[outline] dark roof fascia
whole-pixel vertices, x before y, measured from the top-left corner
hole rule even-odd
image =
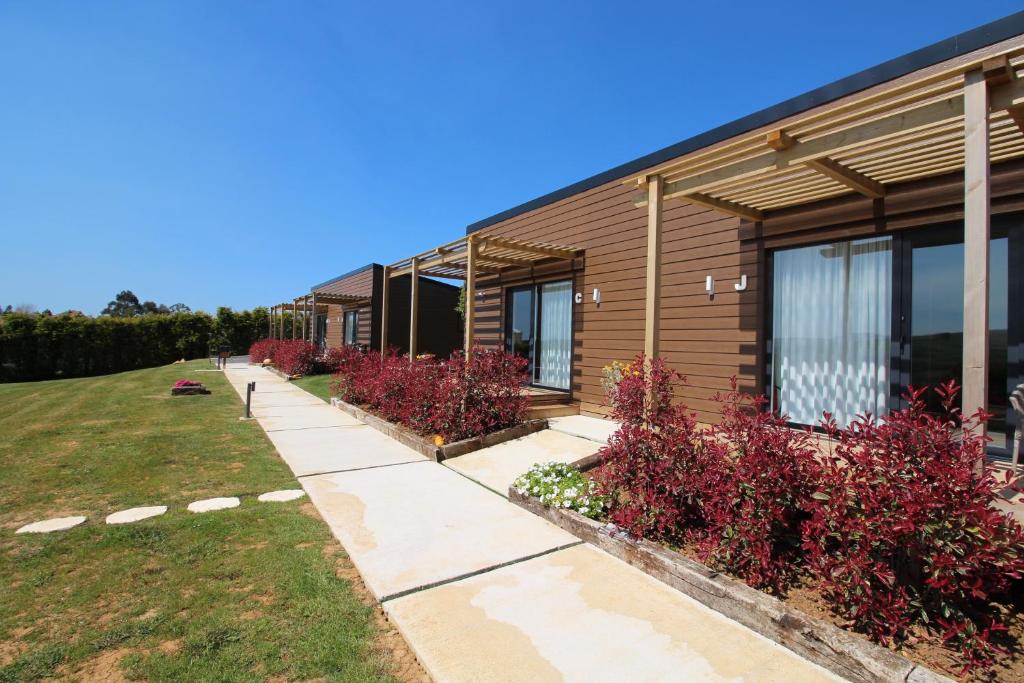
[[[375,269],[382,268],[381,264],[371,263],[313,286],[310,289],[311,292],[344,279],[364,272],[372,268]]]
[[[1024,10],[877,65],[682,141],[534,199],[469,225],[465,232],[469,234],[513,217],[633,174],[802,112],[908,74],[963,55],[1024,33]]]

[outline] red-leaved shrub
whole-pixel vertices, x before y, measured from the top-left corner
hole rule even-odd
[[[316,358],[315,371],[318,374],[332,374],[338,372],[342,367],[355,361],[364,355],[355,346],[349,345],[340,346],[328,349]]]
[[[250,363],[261,364],[268,359],[273,360],[274,353],[280,341],[276,339],[261,339],[252,343],[249,349]]]
[[[445,361],[423,356],[411,362],[407,357],[371,352],[347,358],[331,380],[331,392],[345,402],[364,405],[389,421],[400,422],[424,435],[438,435],[448,442],[486,434],[521,423],[525,419],[528,403],[523,387],[527,362],[520,357],[500,351],[474,349],[467,361],[460,353]]]
[[[430,417],[431,431],[441,435],[448,442],[486,434],[524,422],[530,401],[523,390],[529,361],[524,358],[499,350],[485,350],[475,346],[467,357],[459,353],[453,354],[451,358],[443,363],[434,398],[434,407]]]
[[[699,429],[693,416],[683,406],[673,405],[674,383],[685,381],[659,358],[648,360],[641,355],[625,368],[621,379],[608,392],[614,418],[623,422],[622,426],[609,440],[609,444],[602,452],[603,464],[597,477],[599,489],[609,500],[609,516],[612,522],[639,538],[648,537],[671,541],[680,540],[702,526],[704,521],[702,493],[706,481],[722,458],[722,448],[705,430]]]
[[[316,346],[310,342],[302,340],[280,340],[274,349],[272,359],[276,368],[288,375],[303,375],[313,373],[316,368],[316,363],[318,354]]]
[[[778,593],[784,591],[802,568],[801,555],[802,525],[808,516],[807,510],[820,481],[821,467],[814,441],[808,431],[789,428],[785,418],[763,409],[766,399],[739,392],[734,376],[731,391],[712,397],[720,406],[722,421],[714,427],[714,434],[725,450],[725,456],[705,479],[703,493],[706,530],[699,544],[700,555],[710,566],[730,572],[752,586]]]
[[[1024,570],[1024,533],[1018,521],[993,507],[999,485],[985,457],[986,439],[970,429],[988,417],[980,412],[964,420],[953,404],[959,388],[953,381],[937,389],[946,413],[939,416],[927,412],[921,389],[907,391],[908,407],[881,418],[861,417],[842,430],[826,415],[826,429],[835,440],[834,458],[824,466],[822,489],[814,494],[811,519],[804,525],[804,545],[810,565],[817,571],[824,594],[842,616],[883,644],[904,639],[912,625],[938,626],[948,645],[961,651],[966,670],[989,666],[998,647],[989,640],[994,631],[1005,629],[989,598],[1005,591]]]

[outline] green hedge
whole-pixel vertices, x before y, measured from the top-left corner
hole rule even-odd
[[[133,318],[35,315],[13,313],[0,316],[0,381],[11,382],[98,375],[167,364],[181,358],[200,358],[223,345],[230,347],[233,353],[244,354],[254,340],[268,336],[267,309],[237,312],[221,307],[216,318],[202,312],[142,316]]]

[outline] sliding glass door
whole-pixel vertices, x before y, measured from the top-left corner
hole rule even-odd
[[[572,319],[573,297],[571,281],[561,281],[512,289],[508,290],[505,326],[505,342],[506,350],[528,359],[531,383],[538,386],[562,390],[570,389],[572,346]]]
[[[901,397],[907,386],[935,386],[950,379],[962,382],[964,281],[963,226],[959,222],[876,237],[779,250],[770,254],[770,323],[768,333],[768,381],[770,406],[798,424],[816,425],[827,410],[842,424],[848,424],[856,415],[869,412],[877,416],[903,404]],[[989,409],[994,415],[989,425],[994,447],[1006,448],[1012,437],[1013,415],[1008,413],[1008,395],[1024,377],[1024,214],[993,219],[990,246],[989,302]],[[938,410],[938,400],[930,396],[931,405]]]
[[[902,282],[909,290],[910,306],[903,322],[902,337],[909,340],[909,346],[902,355],[903,374],[913,386],[934,386],[951,378],[961,381],[963,376],[964,248],[961,225],[952,224],[925,231],[908,233],[905,239]],[[1020,304],[1019,295],[1010,288],[1010,235],[1019,254],[1020,233],[1008,221],[998,220],[993,222],[990,245],[989,300],[989,409],[993,416],[989,424],[989,432],[995,447],[1004,449],[1008,443],[1008,396],[1018,382],[1019,369],[1010,372],[1010,298]],[[938,397],[928,396],[929,405],[937,411],[940,407]]]
[[[887,407],[889,388],[888,372],[890,351],[892,238],[883,237],[778,251],[774,258],[771,400],[773,408],[800,424],[815,424],[826,410],[841,424],[846,424],[862,412],[884,413]]]

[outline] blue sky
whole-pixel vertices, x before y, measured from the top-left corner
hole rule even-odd
[[[289,298],[328,278],[373,261],[387,263],[462,235],[467,224],[804,91],[1018,10],[1018,2],[761,2],[632,4],[619,2],[356,2],[5,2],[0,2],[0,237],[4,255],[0,272],[0,305],[27,303],[57,311],[72,308],[95,314],[121,289],[131,289],[142,298],[211,310],[220,305],[245,308]]]

